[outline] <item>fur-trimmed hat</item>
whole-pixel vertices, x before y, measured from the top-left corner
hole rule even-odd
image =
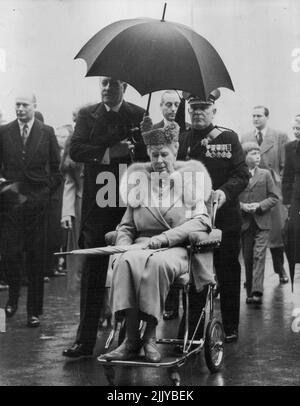
[[[178,124],[175,122],[173,122],[168,125],[162,128],[154,129],[149,130],[151,131],[144,132],[142,133],[143,139],[146,145],[148,146],[155,145],[159,145],[170,144],[178,141],[180,128]]]

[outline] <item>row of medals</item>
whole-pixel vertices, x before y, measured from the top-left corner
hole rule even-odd
[[[211,158],[231,158],[232,154],[231,153],[231,144],[206,144],[206,151],[205,156]]]

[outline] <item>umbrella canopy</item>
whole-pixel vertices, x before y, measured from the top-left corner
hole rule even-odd
[[[223,87],[234,90],[229,74],[221,58],[213,47],[207,40],[187,26],[169,21],[146,18],[139,18],[118,21],[109,25],[101,30],[85,44],[75,58],[83,58],[87,64],[87,76],[107,76],[122,80],[130,84],[142,95],[156,91],[168,89],[183,90],[201,97],[206,100],[212,90]]]

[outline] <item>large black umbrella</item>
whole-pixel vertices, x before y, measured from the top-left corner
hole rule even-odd
[[[185,25],[164,20],[164,14],[162,20],[147,18],[142,18],[123,20],[112,23],[101,30],[87,42],[75,57],[84,59],[87,64],[87,76],[107,76],[122,80],[130,84],[142,95],[161,90],[170,89],[182,90],[196,95],[206,100],[213,89],[223,87],[234,90],[229,74],[220,56],[211,44],[203,37]]]

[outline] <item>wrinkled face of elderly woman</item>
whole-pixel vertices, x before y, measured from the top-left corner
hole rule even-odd
[[[148,147],[147,151],[150,158],[151,164],[154,171],[159,173],[163,172],[172,173],[174,170],[174,165],[176,160],[179,144],[177,141],[176,143],[159,145],[153,145]]]

